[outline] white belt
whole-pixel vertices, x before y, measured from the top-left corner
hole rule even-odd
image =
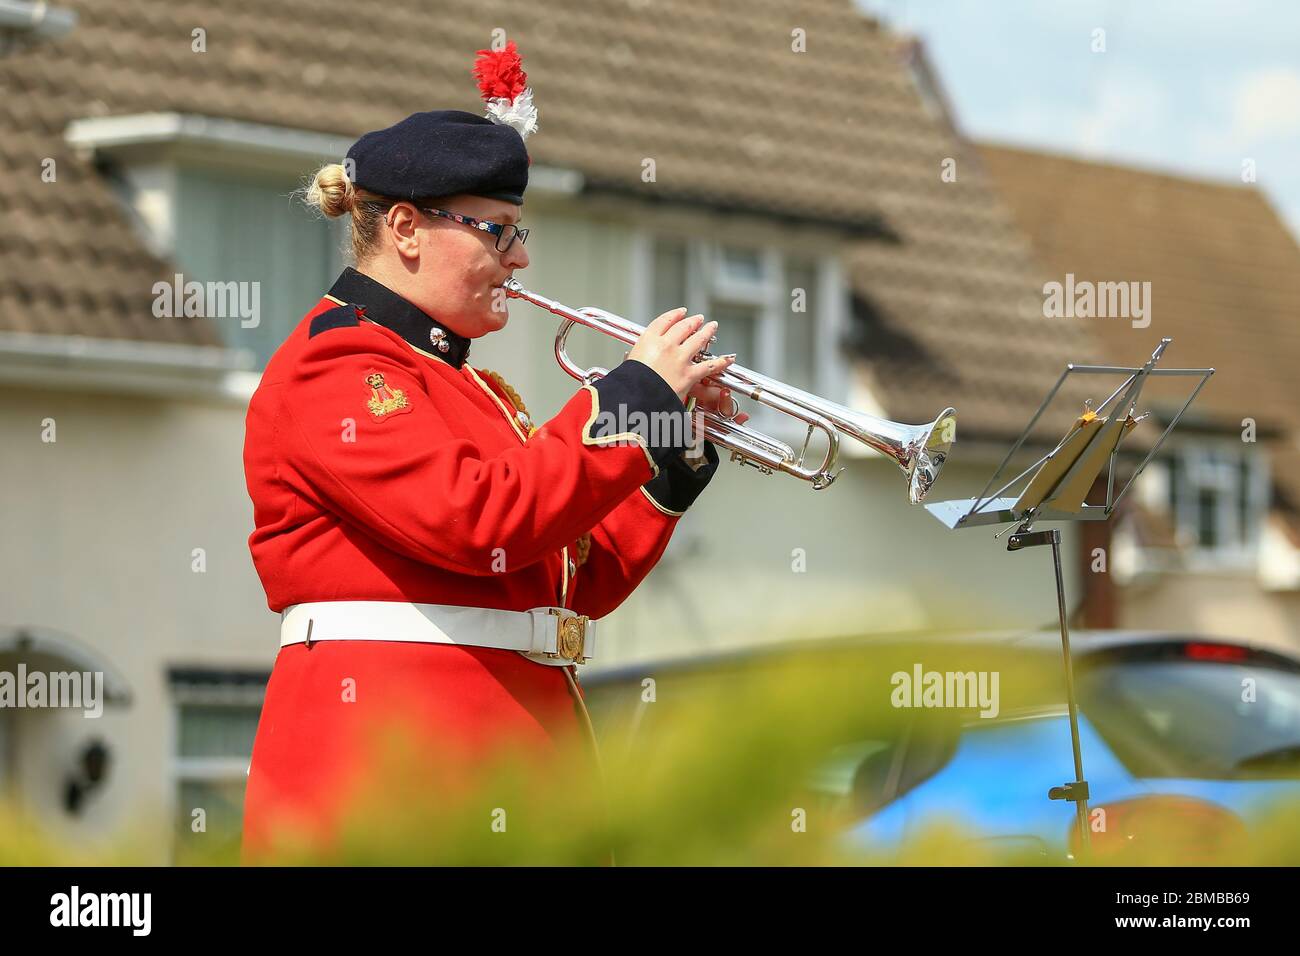
[[[541,607],[522,612],[470,607],[379,601],[335,601],[294,604],[282,610],[281,646],[327,640],[396,641],[464,645],[516,651],[537,662],[557,667],[582,662],[593,656],[595,623],[565,608]]]

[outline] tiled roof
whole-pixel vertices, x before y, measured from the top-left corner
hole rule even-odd
[[[1300,368],[1300,248],[1259,189],[1237,183],[1208,181],[991,145],[980,148],[990,174],[1007,198],[1051,277],[1061,281],[1068,272],[1081,281],[1151,281],[1151,325],[1141,332],[1143,344],[1167,334],[1174,340],[1162,365],[1217,368],[1193,408],[1228,430],[1237,431],[1247,416],[1280,438],[1271,444],[1279,492],[1290,508],[1300,506],[1300,458],[1296,443],[1300,430],[1296,368]],[[1127,321],[1076,319],[1089,324],[1108,354],[1132,353],[1140,335]]]
[[[62,41],[42,42],[0,60],[0,160],[6,172],[0,179],[0,331],[214,345],[218,336],[208,323],[154,318],[152,311],[154,281],[171,279],[174,270],[149,253],[101,174],[77,158],[63,141],[63,132],[69,120],[107,107],[75,82],[82,38],[75,31]],[[55,178],[47,183],[42,174],[51,167]]]
[[[1019,227],[987,183],[969,148],[917,89],[895,38],[845,0],[753,1],[741,5],[665,0],[506,2],[499,0],[396,0],[368,7],[331,0],[193,2],[189,0],[69,0],[80,20],[70,35],[0,61],[0,84],[14,92],[0,107],[0,153],[10,170],[33,170],[30,182],[12,175],[0,179],[0,206],[7,224],[0,246],[0,328],[193,341],[211,334],[202,324],[153,320],[137,291],[170,271],[146,254],[99,176],[72,156],[61,140],[68,122],[81,117],[167,111],[223,117],[352,136],[432,107],[481,109],[469,71],[475,53],[501,28],[520,44],[541,115],[541,130],[529,143],[536,163],[579,170],[590,186],[665,200],[698,200],[770,214],[808,214],[870,230],[883,223],[894,239],[854,239],[847,257],[860,320],[854,340],[875,393],[892,418],[925,421],[949,403],[959,406],[962,433],[1013,434],[1068,361],[1091,358],[1083,330],[1044,328],[1040,284]],[[59,185],[41,185],[36,174],[42,156],[59,158]],[[640,179],[646,156],[656,159],[656,183]],[[194,29],[206,30],[206,53],[191,52]],[[941,163],[956,160],[956,182],[941,179]],[[797,30],[803,30],[807,52],[793,52]]]

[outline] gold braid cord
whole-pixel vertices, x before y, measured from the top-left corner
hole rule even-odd
[[[531,416],[522,398],[516,389],[508,383],[500,373],[483,368],[483,373],[494,381],[509,398],[514,408],[528,417],[531,423]],[[576,566],[581,567],[586,561],[590,552],[591,542],[590,533],[586,533],[578,539],[575,546],[576,556]],[[530,425],[529,438],[536,430],[536,425]]]
[[[504,378],[499,372],[483,369],[483,373],[493,380],[507,395],[515,409],[532,419],[521,396]]]

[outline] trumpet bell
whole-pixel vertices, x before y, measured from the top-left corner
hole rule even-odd
[[[837,427],[845,434],[892,458],[903,473],[908,485],[908,497],[912,504],[921,503],[941,473],[956,437],[956,412],[950,407],[939,414],[934,421],[924,425],[908,425],[889,421],[861,412],[845,409],[835,416]]]
[[[955,440],[956,424],[955,409],[948,407],[931,424],[918,430],[910,466],[904,468],[909,487],[909,499],[912,504],[918,504],[924,499],[945,465],[951,446]]]

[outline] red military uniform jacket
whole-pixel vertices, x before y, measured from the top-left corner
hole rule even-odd
[[[660,558],[678,518],[706,485],[717,465],[716,450],[705,442],[706,464],[693,468],[683,456],[685,438],[669,429],[638,435],[608,427],[635,412],[683,414],[684,406],[657,372],[632,360],[575,394],[554,418],[533,430],[500,382],[464,362],[470,341],[437,327],[434,319],[371,278],[349,268],[271,358],[248,410],[244,458],[255,523],[249,546],[272,611],[313,601],[400,601],[520,610],[560,605],[597,619],[619,606]],[[506,746],[543,758],[579,727],[563,668],[540,665],[513,651],[433,644],[336,640],[282,647],[273,667],[253,752],[245,805],[245,852],[264,849],[283,827],[326,838],[350,798],[377,771],[370,736],[378,725],[396,721],[427,745],[434,773],[453,777]],[[580,568],[576,543],[590,535]]]

